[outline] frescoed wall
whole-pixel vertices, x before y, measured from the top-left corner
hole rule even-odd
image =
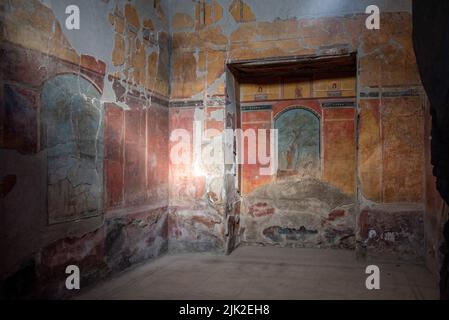
[[[333,74],[333,78],[312,77],[308,80],[282,79],[271,85],[268,80],[256,83],[241,83],[240,88],[240,97],[253,100],[241,100],[242,111],[241,120],[243,130],[278,129],[278,172],[273,176],[260,175],[261,163],[252,164],[246,162],[242,165],[241,190],[242,194],[248,194],[260,186],[288,177],[294,177],[299,178],[312,177],[326,181],[340,188],[349,195],[355,195],[355,178],[356,172],[355,157],[356,153],[355,146],[356,79],[347,75],[341,76]],[[291,87],[301,88],[305,83],[308,85],[307,96],[299,98],[292,98],[285,89]],[[264,96],[264,100],[259,100],[258,92],[261,87],[263,92],[269,87],[271,91],[280,93],[270,99]],[[312,89],[321,87],[325,89],[326,95]],[[334,87],[339,88],[339,94],[335,95]],[[245,156],[248,151],[248,145],[245,145]],[[341,88],[346,88],[343,95]]]
[[[143,260],[154,258],[167,250],[168,182],[168,75],[169,28],[165,19],[166,3],[143,1],[65,1],[14,0],[0,2],[0,179],[1,185],[0,208],[0,297],[17,298],[38,297],[42,298],[61,297],[70,294],[64,286],[66,265],[75,264],[81,269],[82,287]],[[77,4],[81,12],[81,30],[68,30],[65,26],[66,6]]]
[[[321,74],[315,76],[296,78],[294,76],[278,78],[277,81],[260,79],[258,83],[242,83],[240,87],[240,100],[243,102],[255,101],[312,98],[341,97],[356,97],[356,77],[352,74],[344,74],[337,76],[334,74]]]
[[[272,84],[267,81],[252,84],[248,82],[240,85],[241,96],[251,100],[241,101],[242,115],[242,130],[276,129],[278,134],[277,150],[278,167],[274,175],[262,175],[260,169],[264,167],[261,163],[252,164],[246,163],[241,165],[241,189],[243,197],[242,222],[243,241],[250,244],[259,243],[299,247],[324,247],[354,249],[356,242],[356,215],[355,211],[356,197],[355,183],[356,175],[355,155],[356,91],[356,83],[355,76],[339,77],[336,75],[331,79],[312,77],[308,80],[301,79],[297,82],[287,78]],[[301,98],[292,97],[285,88],[297,88],[296,93],[301,92]],[[261,97],[259,91],[277,93]],[[245,147],[245,155],[249,147],[248,143]],[[345,95],[340,88],[345,88]],[[314,90],[321,87],[322,91]]]
[[[235,233],[244,241],[295,246],[359,248],[369,255],[421,259],[424,247],[423,218],[425,201],[433,192],[425,183],[425,150],[428,134],[424,134],[425,101],[412,44],[412,23],[411,0],[379,0],[382,32],[365,29],[365,9],[373,1],[361,0],[326,1],[334,5],[322,6],[311,0],[209,0],[196,2],[181,0],[110,0],[106,1],[46,0],[0,0],[0,159],[1,199],[0,258],[1,283],[31,283],[30,287],[10,287],[9,296],[60,296],[66,263],[77,263],[83,270],[82,282],[86,285],[114,272],[167,251],[224,251],[227,235]],[[221,163],[197,168],[170,162],[171,133],[180,127],[193,135],[194,122],[200,122],[203,129],[215,129],[218,136],[226,128],[273,129],[298,111],[306,110],[318,118],[306,124],[307,148],[289,140],[282,145],[282,173],[273,175],[259,175],[259,165],[243,165],[239,183],[233,180],[238,168]],[[227,64],[235,61],[342,54],[357,53],[357,74],[335,77],[331,74],[313,75],[296,79],[281,78],[242,84],[240,91],[235,89],[226,73]],[[64,28],[66,5],[79,4],[83,17],[80,32]],[[201,142],[201,152],[210,146],[212,137],[204,136]],[[44,126],[55,121],[62,127],[49,132]],[[430,210],[437,217],[440,206],[438,200]],[[302,160],[307,158],[317,169],[314,173]],[[241,110],[234,110],[234,97],[241,102]],[[53,114],[55,98],[62,114]],[[378,237],[368,238],[370,230],[375,230]],[[226,214],[233,211],[235,223]],[[64,131],[69,127],[76,129],[70,134]],[[223,155],[233,149],[223,147]],[[289,136],[292,130],[286,130],[281,134]],[[436,256],[435,246],[428,249]],[[94,148],[92,136],[97,131]],[[76,126],[82,117],[84,125]],[[232,223],[239,228],[229,230]]]
[[[274,128],[278,130],[278,175],[285,173],[289,175],[296,175],[318,177],[321,165],[320,152],[320,121],[318,117],[310,111],[299,108],[289,110],[280,115],[275,121]]]
[[[268,0],[252,0],[234,1],[214,0],[192,5],[185,1],[172,0],[171,7],[172,64],[171,73],[171,103],[170,116],[194,119],[200,109],[205,111],[201,120],[205,127],[224,129],[226,94],[226,64],[231,62],[282,57],[303,56],[316,57],[328,54],[357,53],[357,90],[355,94],[356,106],[344,109],[322,107],[321,126],[322,181],[346,194],[357,195],[359,203],[356,215],[361,215],[356,227],[356,241],[363,252],[374,255],[414,258],[422,257],[421,247],[424,241],[422,221],[424,194],[423,119],[422,103],[425,99],[422,89],[412,42],[412,17],[410,1],[379,1],[382,32],[365,29],[366,7],[374,3],[367,1],[330,1],[328,6],[316,6],[314,1],[282,1],[276,4]],[[279,109],[295,105],[310,107],[318,112],[321,106],[307,100],[312,97],[310,85],[297,85],[297,80],[289,87],[284,85],[284,95],[288,93],[290,101],[284,101],[276,105],[267,104],[266,100],[283,98],[277,82],[259,92],[259,83],[247,95],[240,93],[240,102],[256,101],[248,107],[257,108],[259,112],[242,112],[242,128],[272,128],[272,120]],[[177,176],[185,176],[188,181],[184,193],[198,193],[195,203],[201,203],[212,191],[220,203],[221,197],[218,174],[214,171],[214,178],[198,177],[190,178],[181,171],[175,170]],[[241,194],[272,182],[270,177],[259,175],[257,166],[242,172]],[[323,85],[316,85],[316,94],[320,93],[320,99],[345,98],[345,84],[335,86],[329,80],[333,77],[325,76]],[[207,219],[203,207],[189,212],[190,219],[217,220],[212,215]],[[202,238],[190,224],[177,224],[178,232]],[[263,215],[273,212],[262,203],[253,209]],[[369,240],[366,230],[375,229],[378,237]],[[387,229],[382,221],[392,218],[395,226]],[[208,235],[220,237],[215,226],[209,228]],[[176,181],[170,180],[170,186],[176,187]],[[340,216],[343,212],[339,211],[330,217]],[[387,236],[391,230],[396,237]]]
[[[42,90],[41,130],[42,134],[41,147],[46,149],[47,155],[47,178],[48,188],[47,199],[49,224],[58,223],[84,218],[101,214],[103,202],[103,162],[104,158],[103,127],[103,109],[100,103],[100,92],[89,82],[83,78],[73,74],[67,74],[58,76],[46,82]]]

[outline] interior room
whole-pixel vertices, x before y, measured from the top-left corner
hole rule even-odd
[[[234,300],[363,299],[422,300],[449,299],[449,206],[449,3],[402,0],[95,0],[0,0],[0,299],[5,300],[41,299],[62,300]]]

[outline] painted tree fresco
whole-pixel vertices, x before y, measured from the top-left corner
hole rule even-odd
[[[275,122],[275,128],[279,130],[279,141],[278,150],[279,164],[278,171],[279,175],[294,175],[319,177],[320,167],[320,122],[318,117],[312,112],[305,109],[298,108],[289,110],[280,115]]]
[[[43,128],[43,146],[47,151],[47,178],[48,189],[47,199],[49,224],[56,223],[97,215],[102,211],[103,171],[103,112],[100,102],[100,93],[92,84],[83,78],[76,75],[67,74],[58,76],[48,81],[43,88],[42,97],[43,108],[41,117]]]

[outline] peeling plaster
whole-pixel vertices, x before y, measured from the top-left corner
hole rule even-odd
[[[411,13],[411,0],[360,0],[356,1],[350,0],[326,0],[322,1],[310,0],[278,0],[275,7],[272,0],[245,0],[252,10],[256,17],[257,22],[294,19],[304,19],[330,17],[335,17],[358,14],[365,14],[365,9],[370,5],[375,5],[379,6],[381,12],[407,12]],[[233,0],[218,0],[223,8],[223,17],[217,24],[223,26],[224,34],[228,36],[237,29],[240,24],[235,21],[229,12],[229,8]],[[195,17],[195,9],[191,1],[179,0],[168,0],[170,11],[171,22],[175,13],[184,13]],[[170,32],[174,31],[170,29]]]
[[[356,1],[350,0],[284,0],[276,1],[277,6],[271,6],[272,1],[268,0],[245,0],[253,10],[258,21],[278,19],[286,19],[295,18],[299,19],[308,18],[335,17],[361,13],[365,13],[365,9],[370,5],[377,5],[381,12],[396,12],[400,11],[407,12],[411,12],[411,1],[407,0],[360,0]]]
[[[228,226],[223,223],[226,209],[221,201],[226,198],[224,183],[226,174],[233,174],[236,169],[217,165],[206,167],[205,190],[222,196],[214,206],[207,205],[204,194],[198,196],[195,181],[184,181],[189,198],[188,209],[182,208],[177,212],[175,206],[168,209],[173,211],[171,222],[165,226],[165,218],[160,221],[161,230],[171,229],[169,245],[176,250],[181,248],[189,250],[206,249],[222,247],[224,231]],[[101,102],[113,102],[123,109],[130,110],[128,103],[118,101],[112,85],[107,76],[123,69],[113,66],[112,53],[114,46],[114,27],[110,24],[108,15],[114,11],[117,4],[121,10],[128,1],[122,0],[97,1],[85,0],[76,1],[81,10],[81,31],[69,31],[65,29],[65,7],[74,2],[69,0],[40,0],[43,4],[53,10],[67,40],[79,55],[89,55],[106,63],[106,77]],[[378,4],[382,12],[411,12],[411,1],[407,0],[394,1],[380,0],[376,1],[326,0],[319,2],[311,0],[278,0],[274,6],[272,0],[245,0],[255,15],[257,24],[309,18],[334,17],[352,17],[356,14],[364,14],[365,7],[371,4]],[[173,16],[177,13],[185,13],[195,18],[195,2],[182,0],[166,0],[161,3],[169,22],[167,26],[161,22],[151,0],[137,0],[128,2],[133,4],[139,13],[141,21],[151,19],[155,25],[158,41],[162,31],[169,35],[168,64],[169,93],[172,85],[173,70],[172,59],[174,55],[170,49]],[[104,217],[97,217],[90,220],[43,228],[33,233],[40,232],[38,244],[30,242],[30,253],[36,251],[39,245],[62,240],[62,246],[65,242],[60,235],[79,238],[89,233],[101,234],[105,232]],[[359,58],[379,59],[386,63],[392,64],[394,56],[388,56],[388,49],[402,58],[401,54],[408,52],[407,42],[403,43],[391,39],[379,46],[370,48],[359,44],[359,48],[348,47],[358,50]],[[270,221],[266,226],[273,227],[273,223],[278,224],[277,232],[282,234],[290,232],[296,235],[313,235],[312,229],[304,225],[308,218],[303,216],[304,222],[279,216],[274,218],[269,217],[271,211],[260,210],[261,221]],[[422,203],[395,203],[384,205],[365,199],[359,189],[360,202],[354,212],[367,208],[387,213],[414,213],[424,210]],[[205,71],[195,70],[196,78],[203,78],[206,89],[185,98],[202,100],[206,107],[210,95],[216,93],[226,80],[225,73],[214,75],[215,79],[207,79],[209,71],[207,54]],[[146,227],[141,218],[133,216],[124,222],[124,217],[136,213],[122,207],[113,211],[108,217],[114,230],[116,225],[130,227],[131,233],[135,226]],[[221,27],[224,36],[228,36],[246,24],[236,22],[229,12],[229,6],[233,0],[219,0],[223,10],[223,17],[211,27]],[[198,64],[200,49],[205,48],[226,52],[223,63],[230,61],[230,38],[218,45],[213,43],[202,43],[191,49]],[[223,109],[213,111],[207,116],[208,107],[194,109],[193,119],[201,122],[203,127],[208,120],[223,121],[225,117]],[[121,261],[130,258],[132,262],[138,261],[140,257],[148,258],[156,247],[158,253],[166,244],[164,236],[156,235],[149,252],[144,252],[136,257],[126,257],[126,253],[118,251],[117,260]],[[333,208],[314,199],[307,199],[310,203],[320,209],[323,218],[331,214],[330,209],[336,209],[347,212],[351,211],[351,204]],[[293,40],[295,47],[316,50],[322,48],[309,42],[301,35],[290,38],[281,34],[282,40]],[[17,159],[27,163],[28,168],[36,168],[30,163],[32,156],[18,156],[15,152],[7,151],[9,166],[15,167]],[[18,176],[18,184],[7,197],[19,199],[27,174],[22,172]],[[29,199],[39,202],[37,212],[32,213],[35,220],[45,218],[45,204],[40,203],[43,199],[33,199],[37,194],[31,194]],[[35,171],[32,177],[35,181],[36,189],[45,189]],[[342,34],[346,37],[352,36],[355,30],[350,30],[350,25],[345,25]],[[146,55],[156,51],[160,56],[161,48],[157,45],[146,49]],[[144,156],[147,163],[150,158],[152,167],[157,159],[153,154]],[[326,36],[332,33],[320,25],[318,31]],[[146,243],[140,241],[134,244],[139,250],[145,247]],[[357,33],[352,41],[360,43],[363,36]],[[283,212],[287,215],[299,211],[297,207]],[[362,82],[359,75],[357,88],[359,98]],[[166,208],[157,203],[153,205],[165,213]],[[41,153],[36,156],[41,164],[45,162]],[[50,58],[41,66],[43,70],[48,67]],[[201,146],[206,148],[210,141],[201,141]],[[151,101],[151,97],[142,104],[147,108]],[[252,39],[265,40],[264,36],[256,36]],[[29,216],[17,215],[19,219],[25,220]],[[50,44],[54,34],[45,39]],[[142,42],[143,34],[139,31],[138,37]],[[126,93],[130,92],[131,86],[126,85]],[[232,198],[227,205],[236,204]],[[93,242],[86,249],[93,250]],[[82,251],[81,256],[86,257],[87,251]],[[8,174],[15,174],[14,170],[8,170]],[[277,36],[269,40],[278,41]],[[112,254],[114,262],[117,252]],[[155,65],[159,68],[160,58]],[[53,24],[53,34],[57,25]],[[142,93],[144,88],[136,88]],[[264,237],[257,232],[256,237]],[[15,211],[21,212],[18,205]],[[145,211],[150,208],[138,208]],[[253,49],[256,53],[261,49]],[[9,252],[11,256],[18,254]],[[146,145],[148,136],[144,139]],[[385,234],[390,239],[390,233]],[[29,222],[27,228],[31,227]]]
[[[110,23],[107,16],[114,11],[116,7],[123,8],[129,1],[122,0],[106,1],[101,1],[81,0],[76,2],[80,9],[81,26],[80,30],[66,30],[65,23],[67,16],[65,12],[66,7],[74,3],[70,0],[40,0],[43,4],[52,9],[58,22],[60,23],[62,31],[71,45],[79,55],[88,55],[93,57],[106,63],[106,75],[113,74],[121,69],[113,66],[112,59],[112,54],[114,47],[114,28]],[[156,30],[169,32],[169,26],[164,26],[160,20],[153,6],[153,1],[147,0],[135,0],[133,2],[140,17],[141,23],[145,20],[150,19],[155,25]],[[101,98],[101,102],[114,102],[125,110],[130,108],[126,104],[118,100],[112,87],[112,82],[106,78],[103,94]],[[168,2],[162,0],[161,5],[167,16],[169,11]],[[159,47],[148,49],[146,53],[157,52],[159,56],[160,51]],[[143,34],[139,31],[138,37],[143,43]],[[159,67],[159,60],[155,68]],[[125,88],[128,92],[129,87]]]

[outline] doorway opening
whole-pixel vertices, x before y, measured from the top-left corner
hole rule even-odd
[[[227,98],[226,115],[230,119],[228,128],[241,129],[244,138],[242,142],[243,163],[237,159],[234,164],[235,170],[227,171],[225,177],[226,194],[229,200],[227,213],[233,222],[228,225],[228,235],[233,247],[238,243],[271,245],[291,247],[356,249],[357,184],[357,66],[355,53],[339,55],[328,55],[240,61],[230,63],[227,67]],[[261,174],[261,169],[267,164],[260,161],[260,152],[256,156],[256,163],[249,161],[252,150],[247,138],[255,134],[257,150],[264,144],[264,150],[276,153],[276,169],[267,174]],[[269,135],[264,140],[256,133],[262,130],[273,130],[277,136],[275,147],[270,150],[270,140],[275,136]],[[224,151],[236,155],[235,141],[226,141]],[[235,204],[236,195],[241,196],[241,203]]]

